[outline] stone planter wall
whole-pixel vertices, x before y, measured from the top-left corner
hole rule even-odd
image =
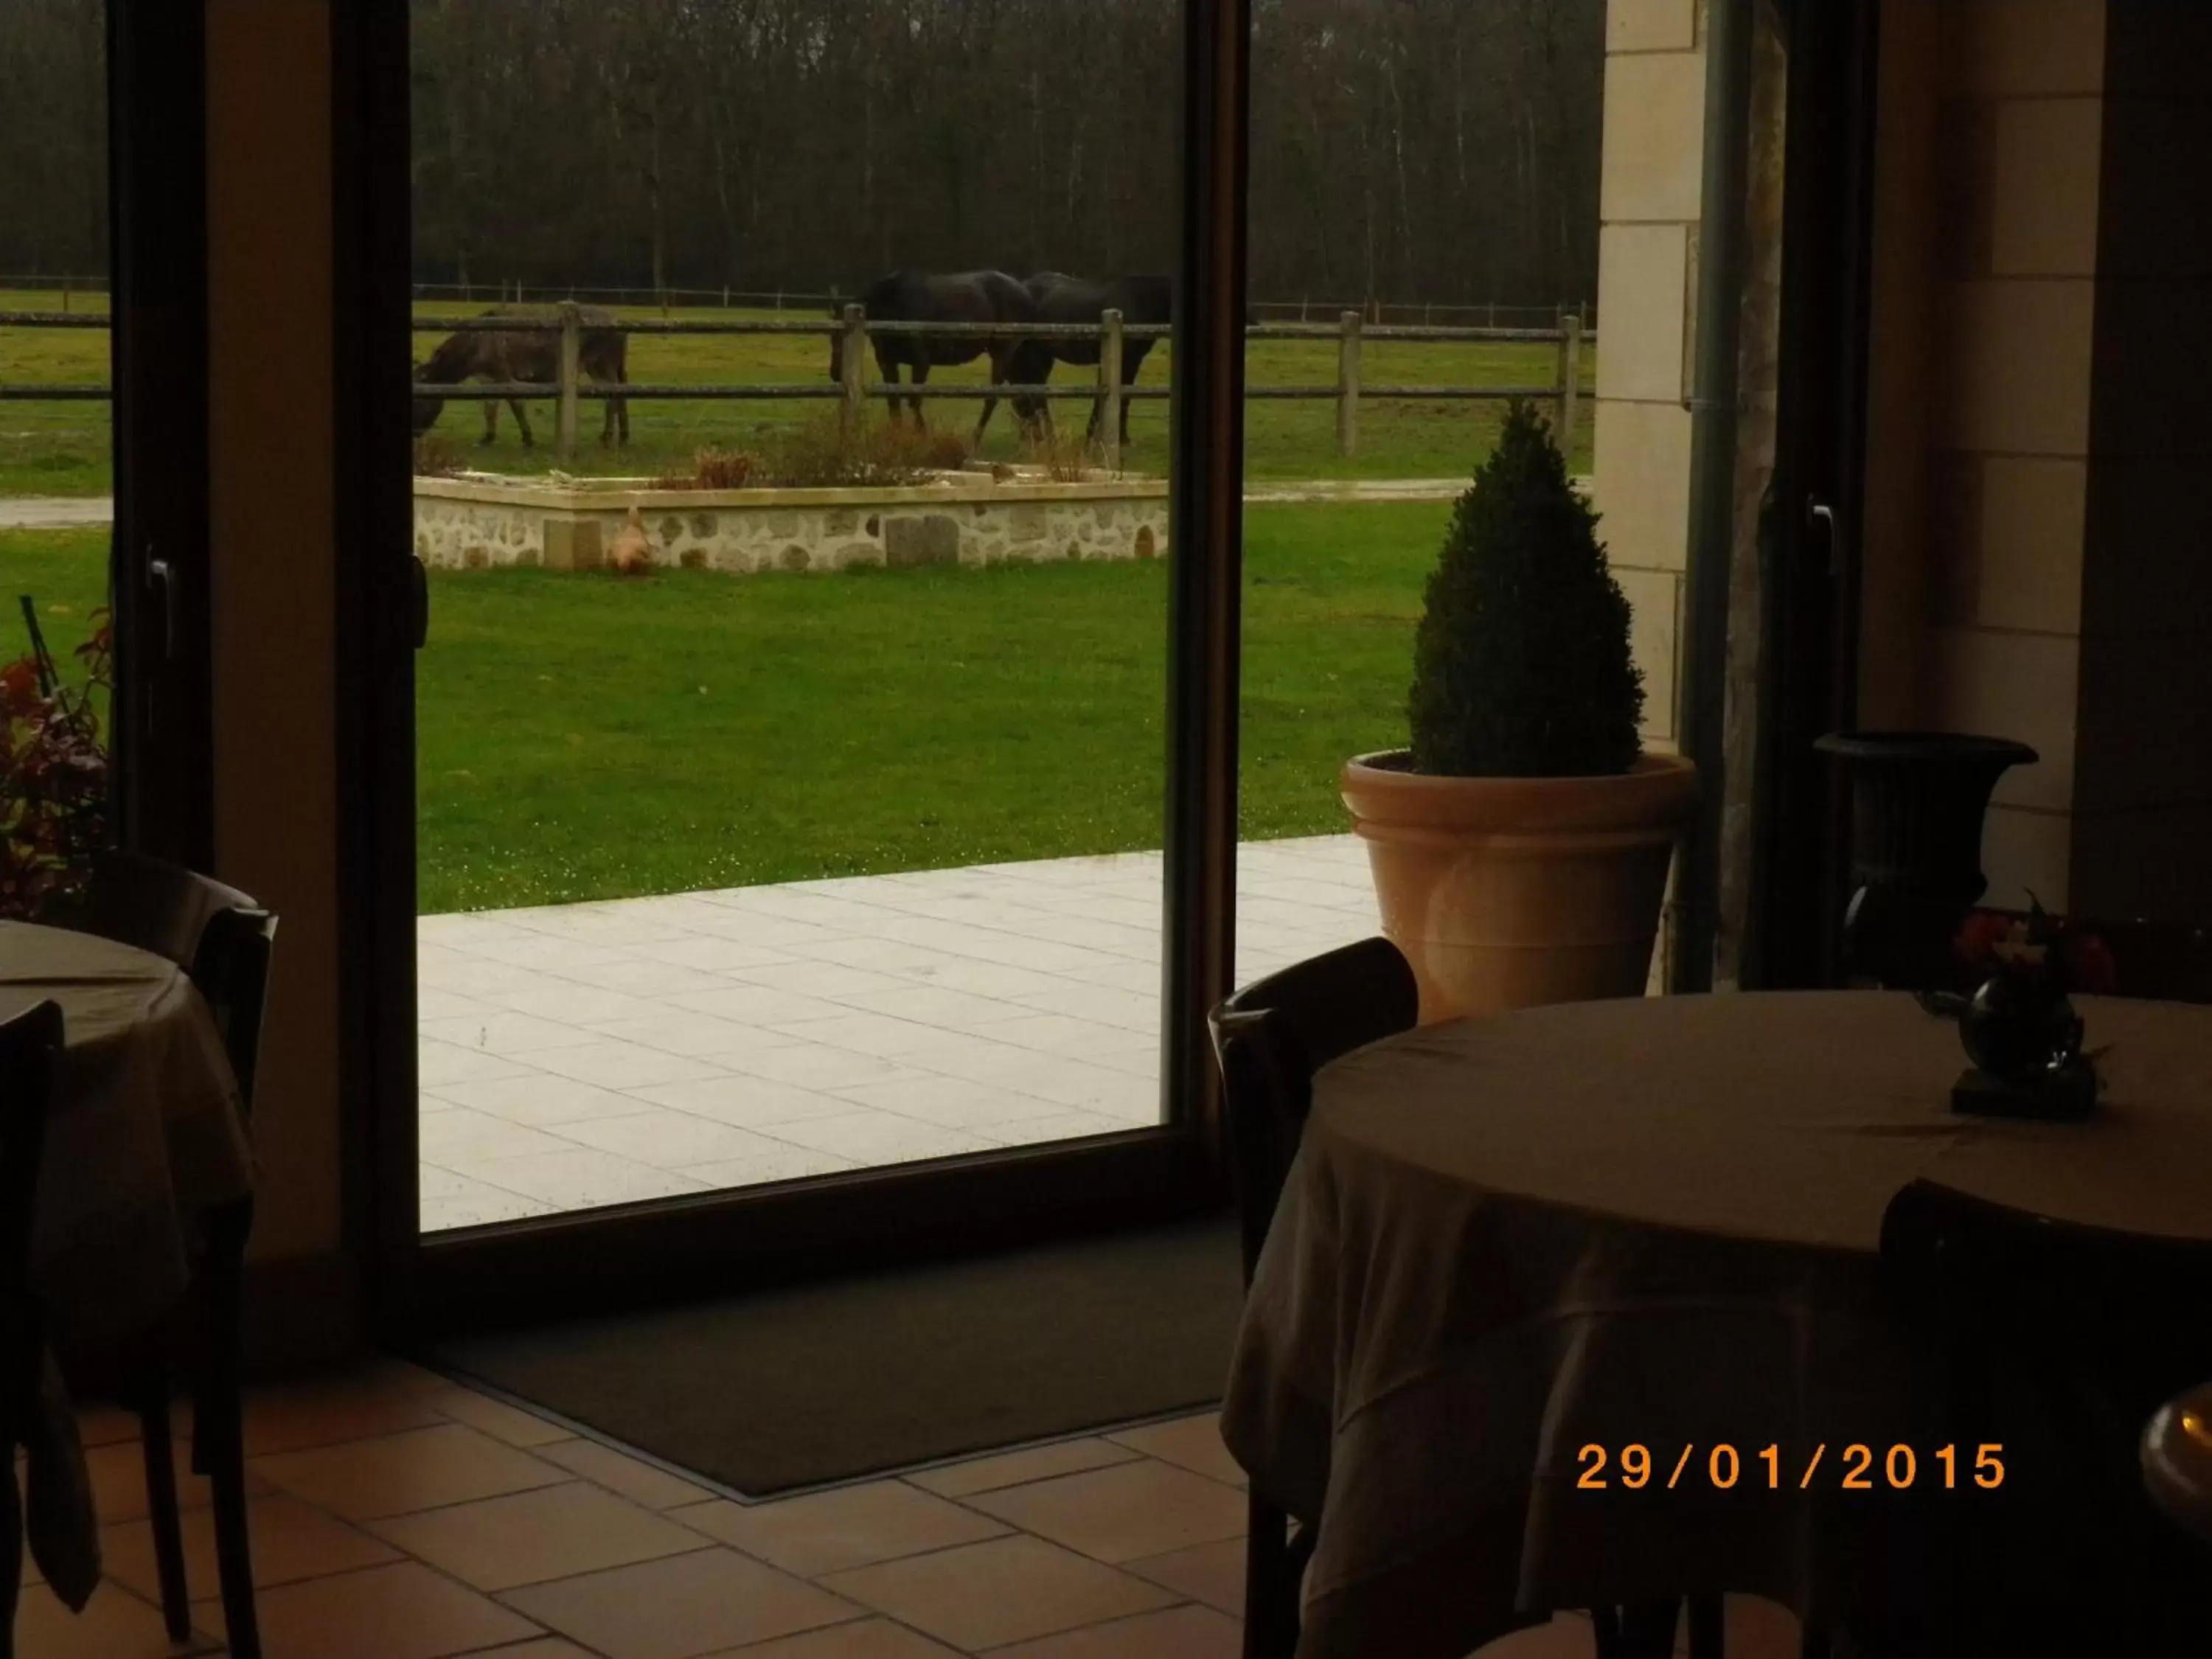
[[[1126,478],[1065,483],[959,473],[918,486],[858,489],[657,490],[633,480],[515,480],[478,475],[415,479],[415,552],[430,568],[452,569],[522,565],[580,570],[597,569],[634,504],[659,564],[732,572],[836,570],[860,563],[900,568],[938,564],[1149,558],[1164,554],[1167,544],[1167,488],[1162,480]]]

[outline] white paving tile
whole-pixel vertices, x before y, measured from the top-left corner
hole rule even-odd
[[[512,1193],[456,1172],[426,1164],[419,1171],[418,1196],[421,1229],[426,1232],[516,1220],[555,1212],[554,1205]]]
[[[525,1126],[552,1127],[572,1122],[621,1115],[645,1109],[647,1103],[624,1093],[569,1078],[518,1067],[512,1074],[487,1079],[458,1081],[441,1085],[438,1093],[446,1100]]]
[[[589,1042],[533,1052],[531,1062],[541,1070],[579,1081],[617,1090],[717,1074],[714,1068],[697,1060],[618,1040],[594,1037]]]
[[[1162,856],[1155,850],[422,918],[418,931],[425,1229],[473,1225],[551,1212],[1119,1131],[1158,1121]],[[1247,844],[1240,851],[1237,955],[1239,981],[1377,931],[1364,844],[1349,836]]]
[[[901,1163],[994,1150],[997,1144],[975,1133],[918,1122],[883,1111],[858,1110],[849,1115],[776,1126],[775,1137],[817,1151],[826,1152],[866,1165]]]
[[[1024,1120],[1050,1113],[1054,1103],[994,1085],[932,1072],[915,1071],[896,1078],[837,1090],[836,1094],[849,1102],[943,1127],[993,1133],[990,1126]]]
[[[804,1119],[848,1115],[854,1103],[836,1094],[750,1075],[726,1075],[641,1087],[629,1092],[634,1099],[742,1128],[763,1127]]]
[[[704,1185],[692,1178],[651,1167],[593,1149],[577,1146],[572,1149],[510,1158],[488,1159],[472,1167],[471,1173],[488,1182],[563,1211],[674,1196],[706,1190]]]
[[[705,1057],[723,1071],[811,1089],[822,1089],[874,1080],[901,1070],[898,1061],[888,1057],[811,1040],[793,1040],[786,1045],[765,1049],[744,1049]]]
[[[463,1106],[452,1106],[440,1111],[421,1113],[418,1121],[419,1153],[425,1163],[451,1169],[464,1168],[501,1158],[565,1150],[568,1143],[552,1134]]]
[[[592,1034],[572,1024],[502,1010],[490,1013],[420,1020],[419,1029],[423,1038],[442,1041],[460,1047],[513,1057],[536,1051],[590,1041]]]
[[[691,1164],[733,1162],[775,1152],[786,1144],[744,1129],[683,1111],[656,1107],[646,1112],[565,1126],[561,1133],[573,1141],[657,1169],[678,1170]]]
[[[425,1036],[418,1041],[418,1083],[425,1088],[438,1088],[460,1082],[525,1075],[526,1069],[510,1059]]]
[[[653,1003],[653,1012],[642,1017],[591,1022],[591,1030],[599,1035],[612,1036],[674,1054],[698,1057],[744,1049],[783,1046],[793,1041],[781,1033],[688,1009]]]

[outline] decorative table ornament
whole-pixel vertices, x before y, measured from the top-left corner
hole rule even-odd
[[[1954,1111],[1975,1115],[2067,1120],[2083,1118],[2094,1110],[2100,1083],[2091,1058],[2083,1053],[2084,1024],[2071,1001],[2071,993],[2109,994],[2118,981],[2113,958],[2101,940],[2046,914],[2031,892],[2029,914],[2024,921],[1979,911],[1968,916],[1956,939],[1958,950],[1981,983],[1970,997],[1954,1003],[1962,1045],[1975,1066],[1961,1075],[1953,1091]]]

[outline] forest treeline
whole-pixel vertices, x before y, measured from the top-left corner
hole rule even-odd
[[[1177,0],[413,0],[416,271],[419,282],[844,291],[891,266],[1165,271],[1174,266],[1181,8]],[[1546,305],[1595,291],[1603,0],[1255,0],[1251,290],[1257,296]],[[7,0],[0,7],[0,271],[97,272],[106,258],[100,0]]]

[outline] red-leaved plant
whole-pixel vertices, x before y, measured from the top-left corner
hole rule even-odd
[[[2023,918],[1985,909],[1971,912],[1958,933],[1955,945],[1961,957],[1981,980],[2005,975],[2045,983],[2060,994],[2110,994],[2117,989],[2118,969],[2112,953],[2101,939],[2045,911],[2031,892],[2029,913]]]
[[[74,890],[107,840],[109,763],[95,695],[111,691],[111,617],[105,609],[93,612],[94,633],[75,653],[83,665],[86,683],[75,689],[60,683],[50,660],[34,652],[0,668],[0,918],[24,919],[50,896]]]

